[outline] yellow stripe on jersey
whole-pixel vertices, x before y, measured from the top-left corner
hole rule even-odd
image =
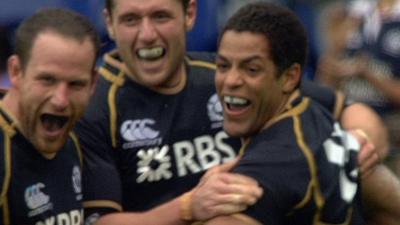
[[[285,106],[287,111],[277,116],[270,119],[266,125],[265,128],[267,128],[281,120],[286,118],[288,117],[297,116],[304,112],[306,110],[310,103],[310,98],[306,97],[303,97],[303,100],[299,104],[294,107],[291,104],[292,101],[289,100],[288,104]],[[290,97],[292,100],[292,97],[297,96],[296,92]]]
[[[294,119],[294,128],[297,142],[305,157],[307,161],[310,173],[311,179],[311,187],[307,190],[312,192],[317,209],[316,208],[317,213],[315,214],[314,221],[319,221],[321,214],[322,209],[325,203],[325,200],[322,193],[320,189],[320,185],[317,173],[317,166],[312,151],[306,143],[304,139],[301,122],[300,116],[296,116],[292,119]],[[306,201],[305,199],[295,206],[295,208],[300,208]],[[306,194],[307,198],[311,194]]]
[[[196,60],[192,60],[188,58],[186,58],[187,63],[191,66],[195,66],[204,67],[209,69],[216,70],[216,65],[213,63],[211,63],[206,61]]]
[[[314,156],[309,146],[305,142],[301,126],[301,120],[299,116],[294,116],[294,128],[296,136],[296,140],[300,147],[307,160],[311,177],[311,181],[307,190],[307,192],[303,200],[295,206],[295,210],[296,209],[300,208],[313,198],[317,208],[316,213],[313,220],[313,225],[329,225],[322,222],[321,219],[322,214],[322,210],[325,204],[325,199],[322,193],[318,177],[317,170],[317,164],[315,160]],[[350,222],[352,215],[352,207],[348,211],[346,219],[342,225],[346,225],[350,224]]]
[[[6,225],[12,224],[10,222],[10,216],[8,198],[7,196],[11,180],[11,173],[12,169],[11,158],[11,141],[12,137],[17,133],[15,129],[16,125],[13,121],[11,125],[1,114],[0,116],[0,126],[3,131],[4,135],[4,164],[5,166],[4,177],[0,199],[0,204],[3,209],[3,224]],[[0,101],[0,106],[4,112],[6,110]],[[9,112],[7,116],[12,116]]]
[[[83,204],[84,208],[110,208],[115,209],[119,211],[122,211],[122,206],[116,202],[109,200],[93,200],[91,201],[84,201]]]
[[[11,136],[5,132],[4,135],[4,152],[5,158],[4,156],[5,174],[2,189],[1,195],[0,204],[3,209],[3,224],[5,225],[9,225],[10,223],[10,216],[8,198],[7,196],[11,180]],[[1,116],[0,118],[3,119]]]
[[[116,136],[117,128],[117,120],[116,99],[116,95],[118,88],[122,86],[124,84],[125,80],[125,76],[122,70],[121,70],[117,76],[116,76],[107,70],[103,68],[102,67],[99,71],[100,73],[104,78],[112,83],[108,95],[108,102],[110,113],[110,121],[111,137],[112,145],[115,149],[117,146],[117,140]]]
[[[110,82],[119,86],[121,86],[123,85],[125,81],[125,77],[122,71],[121,69],[121,71],[117,76],[113,74],[105,68],[101,67],[99,70],[99,72],[104,78]]]
[[[242,145],[239,151],[238,156],[243,156],[245,152],[247,149],[247,147],[250,142],[250,140],[246,142],[242,144]]]
[[[12,122],[12,124],[11,124],[2,116],[0,116],[0,126],[7,135],[11,138],[16,134],[16,130],[15,129],[16,125],[14,121],[17,121],[11,116],[13,115],[9,112],[8,112],[6,108],[4,108],[2,103],[0,100],[0,107],[7,115],[7,116],[11,118]]]
[[[69,135],[72,140],[73,141],[77,151],[81,167],[83,166],[83,156],[81,148],[80,143],[75,133],[74,132],[70,132]]]

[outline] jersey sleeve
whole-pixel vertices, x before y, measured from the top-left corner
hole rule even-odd
[[[284,224],[283,218],[287,212],[287,209],[291,208],[298,203],[299,199],[305,195],[307,185],[310,180],[310,174],[306,162],[302,155],[292,155],[291,150],[280,144],[274,145],[268,143],[263,147],[259,146],[258,149],[250,149],[257,151],[264,152],[268,151],[268,155],[264,154],[245,154],[238,166],[233,171],[255,178],[264,190],[264,194],[258,202],[245,211],[245,214],[255,219],[264,224]]]

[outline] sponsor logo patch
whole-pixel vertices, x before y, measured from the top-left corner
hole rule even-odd
[[[127,149],[131,148],[161,144],[162,140],[159,136],[160,132],[154,129],[155,121],[147,118],[147,119],[132,120],[128,120],[123,123],[120,129],[120,133],[123,138],[127,142],[123,144],[123,149]]]

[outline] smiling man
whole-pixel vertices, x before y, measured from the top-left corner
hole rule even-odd
[[[236,147],[240,147],[240,141],[228,137],[222,129],[222,113],[214,86],[214,75],[215,69],[212,54],[187,54],[186,49],[186,33],[192,29],[196,18],[197,0],[106,0],[104,14],[109,35],[116,43],[116,49],[105,54],[104,63],[99,70],[100,76],[93,99],[83,119],[78,123],[76,131],[81,140],[85,156],[85,214],[90,222],[102,215],[122,210],[132,212],[131,224],[183,224],[190,223],[192,219],[207,219],[218,214],[240,211],[248,205],[253,204],[261,194],[260,188],[252,179],[239,175],[224,172],[200,182],[202,177],[208,169],[236,158]],[[102,220],[104,224],[120,224],[127,223],[128,219],[117,220],[111,216],[108,221]]]
[[[0,224],[83,224],[83,215],[81,177],[81,154],[79,144],[76,138],[70,131],[77,120],[81,117],[93,91],[96,78],[94,69],[99,42],[95,29],[84,17],[74,12],[61,9],[48,9],[39,12],[24,21],[18,29],[16,35],[15,53],[8,60],[8,72],[12,86],[6,94],[0,103],[0,135],[2,143],[0,148],[2,159],[0,166],[1,193],[0,210]]]
[[[255,205],[251,206],[242,213],[226,216],[218,216],[207,222],[208,225],[261,224],[299,225],[322,224],[364,224],[360,209],[361,204],[358,174],[356,158],[359,146],[355,138],[341,129],[339,124],[333,120],[331,115],[315,101],[304,96],[299,88],[307,51],[307,40],[305,30],[294,13],[282,6],[269,3],[254,3],[243,7],[229,19],[221,34],[216,62],[217,70],[215,79],[217,91],[223,105],[224,115],[224,130],[230,135],[241,138],[244,144],[242,151],[243,155],[239,163],[232,171],[255,178],[262,187],[265,193]]]

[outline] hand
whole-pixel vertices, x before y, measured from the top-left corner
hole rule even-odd
[[[236,158],[236,159],[222,165],[214,167],[207,172],[196,187],[191,192],[191,211],[193,219],[203,221],[219,215],[227,215],[245,210],[248,206],[253,204],[262,196],[263,190],[254,179],[240,174],[229,173],[230,170],[236,165],[240,158]]]
[[[358,157],[358,162],[362,179],[363,179],[373,172],[373,171],[378,163],[380,162],[380,158],[375,146],[370,139],[366,133],[360,129],[354,129],[348,131],[360,142],[361,148]]]

